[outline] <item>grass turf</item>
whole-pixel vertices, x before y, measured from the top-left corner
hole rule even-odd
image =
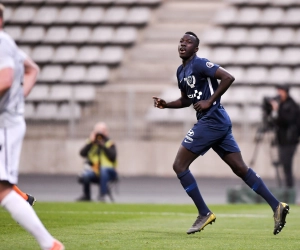
[[[187,236],[186,231],[193,223],[197,215],[194,205],[109,204],[93,203],[51,203],[37,202],[34,209],[52,235],[62,241],[65,245],[67,250],[118,249],[138,250],[149,249],[184,249],[227,250],[278,249],[291,250],[300,249],[299,232],[300,207],[292,205],[286,226],[280,234],[273,236],[273,230],[274,223],[271,209],[266,205],[213,205],[209,207],[218,216],[215,224],[207,226],[204,231]],[[0,219],[1,223],[0,234],[0,250],[38,250],[39,247],[34,238],[17,224],[4,209],[0,208]]]

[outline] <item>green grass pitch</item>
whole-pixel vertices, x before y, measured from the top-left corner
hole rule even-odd
[[[178,249],[189,250],[193,249],[218,250],[263,250],[277,249],[292,250],[300,249],[300,206],[291,206],[286,226],[280,234],[273,236],[273,229],[274,224],[271,209],[266,205],[211,205],[210,207],[217,217],[216,223],[207,226],[204,231],[187,236],[186,231],[192,224],[196,218],[197,214],[194,205],[161,205],[139,204],[113,204],[91,203],[53,203],[37,202],[34,209],[52,235],[62,241],[65,245],[67,250],[122,249],[134,250],[155,249],[159,250],[168,249]],[[17,224],[4,209],[0,208],[0,250],[38,250],[39,247],[34,238]]]

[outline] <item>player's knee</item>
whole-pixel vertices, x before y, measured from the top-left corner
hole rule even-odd
[[[175,162],[173,164],[173,169],[174,171],[177,175],[185,171],[187,168],[184,166]]]
[[[246,165],[235,165],[231,167],[232,171],[238,176],[241,178],[243,178],[247,173],[248,168],[247,167]]]

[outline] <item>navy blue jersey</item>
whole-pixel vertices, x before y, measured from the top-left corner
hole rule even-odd
[[[218,87],[218,81],[214,76],[216,71],[220,66],[211,62],[204,58],[195,57],[190,61],[183,67],[183,65],[179,66],[177,70],[177,74],[178,86],[180,90],[184,93],[191,99],[193,104],[194,104],[201,100],[208,100]],[[220,103],[220,98],[218,98],[209,109],[201,112],[198,111],[196,115],[198,120],[212,119],[217,123],[232,125],[230,119],[226,112]]]

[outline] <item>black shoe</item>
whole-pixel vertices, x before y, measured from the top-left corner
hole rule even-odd
[[[285,222],[286,217],[289,212],[289,205],[285,203],[281,202],[280,202],[276,209],[274,213],[274,220],[275,224],[273,234],[275,235],[281,232],[281,231],[285,225],[286,221]]]
[[[203,216],[199,215],[196,220],[192,226],[187,232],[187,234],[191,234],[197,232],[199,232],[204,229],[205,226],[209,224],[212,224],[212,222],[215,222],[216,218],[216,216],[211,212],[210,212],[205,216]]]
[[[76,199],[76,201],[91,201],[91,198],[84,195]]]
[[[26,201],[32,206],[34,206],[34,205],[36,201],[35,197],[31,196],[32,195],[27,194],[28,197]]]

